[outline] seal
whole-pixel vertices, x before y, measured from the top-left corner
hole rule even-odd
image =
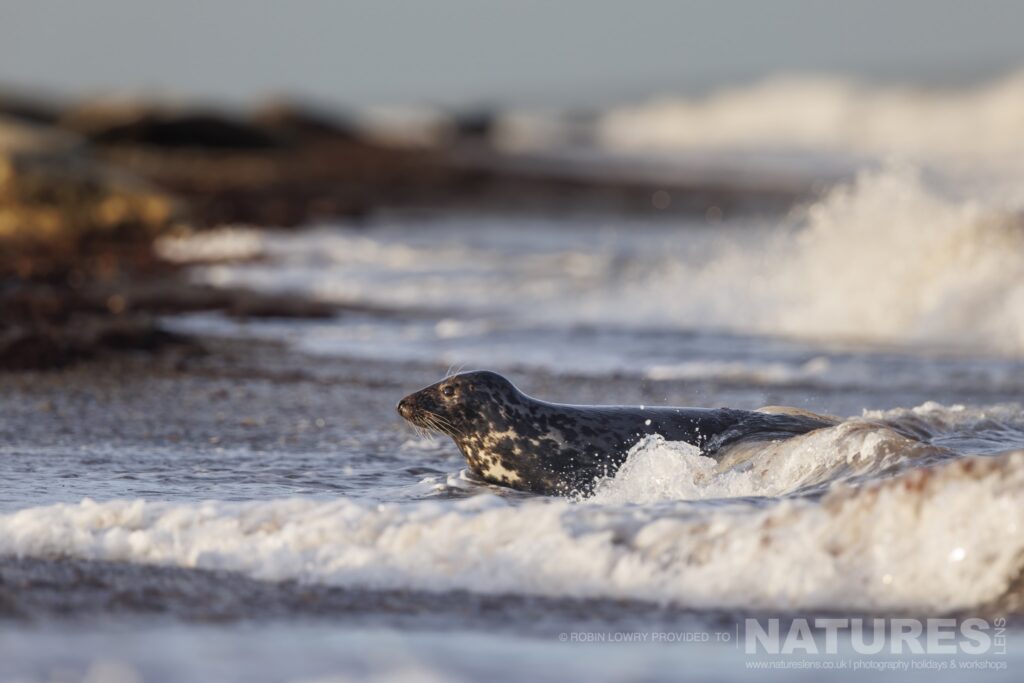
[[[763,411],[669,407],[568,405],[540,401],[519,391],[509,380],[492,371],[475,371],[454,375],[403,398],[396,407],[401,416],[416,426],[451,436],[465,457],[471,470],[488,482],[520,490],[549,495],[588,495],[601,477],[614,475],[627,457],[630,448],[647,435],[658,434],[670,441],[683,441],[698,447],[705,456],[720,457],[726,447],[742,442],[780,440],[836,424],[834,419],[795,409],[774,408]]]

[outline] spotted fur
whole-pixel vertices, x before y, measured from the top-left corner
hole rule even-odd
[[[527,396],[501,375],[486,370],[457,374],[401,399],[397,411],[414,425],[449,435],[464,455],[471,470],[489,482],[547,495],[589,493],[600,476],[613,476],[624,461],[630,448],[646,435],[659,434],[671,441],[683,441],[699,447],[705,455],[713,456],[724,447],[742,440],[774,440],[793,436],[832,424],[819,416],[769,413],[727,409],[567,405],[544,402]]]

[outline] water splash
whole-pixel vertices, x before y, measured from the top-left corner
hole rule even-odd
[[[930,90],[917,87],[873,86],[838,77],[779,76],[754,84],[720,89],[704,98],[663,97],[647,103],[622,107],[606,114],[599,123],[598,138],[612,149],[654,151],[708,149],[757,149],[790,148],[839,151],[876,156],[897,153],[919,157],[1009,159],[1024,153],[1024,70],[988,83],[965,89]]]
[[[900,166],[861,174],[854,183],[838,188],[806,211],[806,223],[795,232],[783,231],[765,253],[754,253],[742,247],[724,251],[703,269],[689,275],[689,297],[707,300],[699,309],[723,327],[805,337],[989,349],[1013,353],[1024,352],[1024,221],[1016,211],[971,200],[953,200],[928,184],[914,168]],[[692,319],[696,309],[680,311],[682,320]]]

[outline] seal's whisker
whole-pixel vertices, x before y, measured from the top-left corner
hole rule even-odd
[[[413,423],[409,422],[408,424],[414,433],[416,437],[421,438],[426,438],[425,431],[422,427]]]
[[[448,419],[435,413],[429,413],[431,421],[435,424],[439,431],[455,436],[465,436],[462,432],[454,426],[454,424]]]
[[[456,375],[461,374],[465,366],[465,362],[458,364],[457,369],[455,363],[450,364],[446,372],[444,379],[447,379]]]
[[[436,413],[428,411],[424,411],[422,419],[430,428],[442,433],[452,436],[457,436],[462,437],[465,435],[461,431],[454,426],[450,420]]]
[[[463,433],[459,430],[449,421],[443,418],[437,420],[437,425],[442,428],[438,430],[450,435],[463,437]]]
[[[446,419],[443,419],[443,423],[448,429],[449,433],[461,437],[465,436],[463,432],[454,426],[452,422]]]
[[[423,420],[429,430],[430,429],[437,431],[444,431],[439,429],[439,425],[436,418],[437,416],[432,413],[424,413]]]

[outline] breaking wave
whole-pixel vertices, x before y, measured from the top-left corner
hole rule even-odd
[[[684,320],[700,314],[723,327],[805,337],[850,339],[889,343],[986,349],[1014,353],[1024,352],[1024,219],[1017,206],[952,198],[928,183],[916,169],[902,166],[862,173],[853,183],[839,187],[809,208],[797,230],[782,230],[763,252],[742,248],[725,249],[703,267],[681,274],[675,286],[703,304],[684,310]]]
[[[696,447],[684,443],[668,442],[657,436],[650,437],[636,446],[617,476],[601,482],[590,502],[618,504],[645,504],[665,501],[757,497],[772,498],[797,492],[812,491],[817,487],[885,471],[900,464],[954,455],[950,451],[911,439],[873,421],[857,419],[780,442],[736,447],[721,461],[702,455]]]
[[[720,89],[703,98],[663,97],[647,103],[618,108],[604,115],[598,125],[598,137],[609,148],[663,152],[667,149],[750,148],[796,148],[812,150],[834,150],[874,156],[899,154],[923,157],[1011,159],[1024,153],[1024,71],[972,88],[942,90],[893,86],[873,86],[837,77],[779,76],[754,84]]]
[[[927,405],[915,409],[872,413],[804,436],[754,449],[725,469],[689,447],[653,438],[639,444],[618,476],[601,483],[595,496],[585,501],[502,498],[484,492],[469,498],[380,504],[344,498],[329,501],[287,499],[252,502],[174,503],[120,500],[29,508],[0,516],[0,553],[44,557],[60,556],[237,571],[259,579],[390,589],[452,590],[568,597],[630,599],[700,608],[909,610],[930,614],[974,607],[1000,599],[1024,568],[1024,451],[998,452],[994,445],[989,455],[960,456],[940,439],[959,434],[961,447],[985,453],[988,438],[1000,435],[1003,446],[1024,441],[1020,407],[1004,406],[988,411]]]
[[[590,226],[558,225],[537,221],[516,226],[515,237],[502,241],[473,221],[452,220],[430,228],[394,226],[372,233],[319,229],[287,238],[235,229],[163,245],[170,258],[208,260],[243,252],[249,263],[222,263],[195,271],[210,283],[292,291],[342,303],[425,311],[397,330],[394,322],[310,329],[308,344],[352,352],[419,356],[437,345],[472,359],[502,354],[516,330],[586,325],[725,330],[818,340],[839,340],[909,347],[948,348],[1019,355],[1024,349],[1024,198],[960,196],[914,166],[895,165],[863,173],[795,214],[781,225],[735,226],[714,234],[695,228],[671,231],[663,226],[650,234],[625,229],[594,239]],[[765,376],[770,381],[801,381],[822,374],[820,364],[794,369],[769,363],[751,370],[726,359],[713,366],[660,361],[641,369],[654,377],[694,374]],[[592,358],[604,370],[626,361],[611,347]],[[432,310],[444,312],[434,323],[421,318]],[[252,263],[253,254],[270,258]]]

